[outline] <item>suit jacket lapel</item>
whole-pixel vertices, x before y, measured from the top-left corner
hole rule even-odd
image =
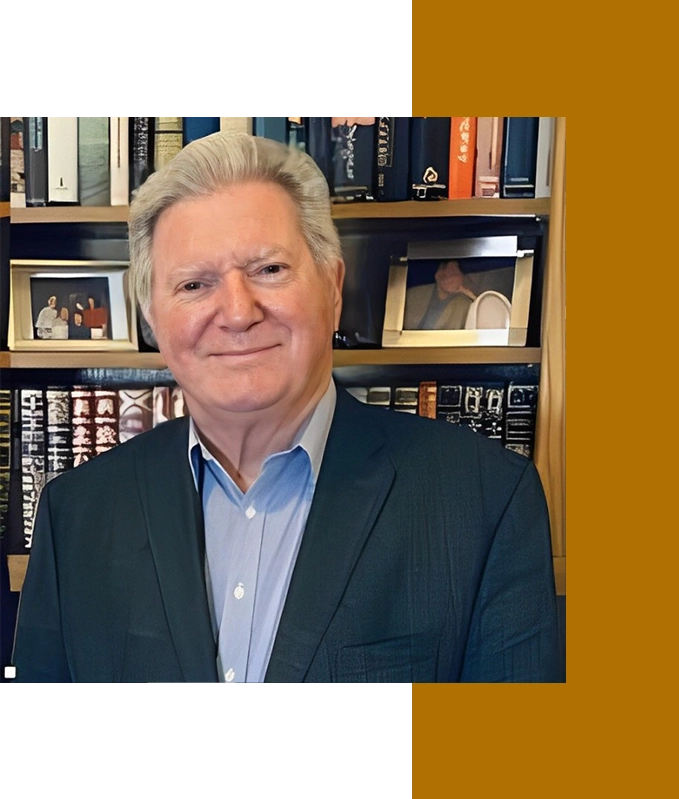
[[[321,640],[339,604],[350,576],[394,479],[394,469],[385,452],[383,436],[378,426],[366,424],[364,410],[342,390],[338,390],[337,404],[311,509],[300,548],[266,676],[267,682],[298,682],[303,680]]]
[[[171,422],[158,429],[152,445],[139,450],[136,466],[142,504],[144,508],[150,545],[156,566],[161,593],[174,645],[186,680],[193,682],[216,681],[216,650],[210,619],[204,572],[204,529],[200,502],[196,493],[188,460],[188,419]]]

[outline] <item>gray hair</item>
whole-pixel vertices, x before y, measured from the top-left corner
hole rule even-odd
[[[129,224],[130,274],[137,297],[143,310],[149,310],[153,264],[152,253],[154,229],[159,217],[164,210],[180,201],[210,195],[231,185],[254,181],[274,183],[288,192],[298,211],[300,230],[319,269],[326,267],[342,256],[339,236],[332,220],[329,190],[325,178],[313,159],[303,152],[275,141],[242,133],[227,133],[219,132],[194,141],[186,146],[163,168],[150,176],[140,188],[130,207]]]

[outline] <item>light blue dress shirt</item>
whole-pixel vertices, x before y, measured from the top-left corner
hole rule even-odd
[[[336,389],[331,379],[328,388],[312,414],[297,434],[289,449],[267,457],[254,484],[244,493],[203,445],[191,419],[189,438],[189,458],[197,488],[202,491],[202,502],[205,524],[206,561],[206,579],[214,632],[218,647],[217,668],[220,680],[227,682],[263,682],[309,511],[336,403]]]

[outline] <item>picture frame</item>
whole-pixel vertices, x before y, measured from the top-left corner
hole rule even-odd
[[[518,236],[489,236],[448,241],[408,243],[406,257],[393,258],[390,265],[382,340],[382,347],[526,346],[535,250],[518,248]]]
[[[138,351],[136,307],[128,277],[128,261],[68,260],[10,260],[10,302],[8,348],[15,351]]]

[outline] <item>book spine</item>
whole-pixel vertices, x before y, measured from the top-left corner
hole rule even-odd
[[[24,118],[25,133],[24,138],[26,205],[30,207],[43,206],[47,205],[47,118],[39,117]]]
[[[95,456],[115,447],[119,442],[119,425],[118,396],[117,391],[110,389],[98,388],[93,391],[93,396],[95,431]]]
[[[41,491],[45,483],[45,437],[46,427],[44,394],[42,390],[34,389],[21,389],[21,432],[22,466],[23,522],[24,543],[27,548],[31,546],[34,520]]]
[[[411,132],[410,183],[411,199],[427,200],[447,198],[448,190],[450,147],[450,118],[436,117],[413,117]]]
[[[551,197],[552,166],[555,118],[551,117],[539,117],[537,148],[536,163],[536,181],[535,198],[546,198]]]
[[[4,536],[7,528],[7,519],[9,504],[11,458],[11,391],[7,389],[0,389],[0,536]]]
[[[373,200],[375,195],[376,145],[376,118],[332,118],[333,197],[343,201],[354,201]]]
[[[129,129],[130,140],[129,144],[130,158],[130,198],[134,197],[137,191],[153,171],[152,144],[153,140],[154,118],[144,118],[136,117],[130,118]]]
[[[306,152],[307,145],[306,140],[306,131],[304,123],[304,118],[286,118],[286,143],[291,147]]]
[[[25,554],[29,552],[24,534],[23,507],[23,473],[21,389],[11,389],[11,401],[10,458],[9,495],[5,538],[7,554]]]
[[[505,119],[503,143],[502,167],[500,177],[500,190],[502,198],[535,198],[538,129],[539,117],[510,117]]]
[[[500,197],[500,174],[502,151],[502,144],[504,125],[504,117],[477,117],[477,133],[476,156],[474,176],[474,197]]]
[[[426,418],[435,419],[437,415],[437,385],[436,381],[421,381],[419,385],[418,394],[418,415]]]
[[[10,117],[0,117],[0,201],[5,202],[10,200]]]
[[[111,176],[109,160],[110,147],[109,142],[109,119],[105,117],[78,117],[78,173],[80,204],[84,206],[108,206],[111,202]]]
[[[219,117],[219,130],[223,132],[245,133],[252,136],[253,128],[253,117]]]
[[[74,468],[95,457],[95,441],[96,437],[93,402],[93,389],[83,386],[74,386],[71,392],[71,442]]]
[[[367,388],[366,400],[366,404],[371,405],[378,406],[389,409],[391,405],[391,387],[387,386],[372,386]]]
[[[505,429],[503,442],[506,448],[518,453],[528,458],[532,458],[534,449],[538,393],[538,384],[522,384],[510,382],[507,393]]]
[[[73,467],[71,415],[71,398],[69,389],[47,389],[45,393],[47,409],[46,463],[47,479],[51,479]]]
[[[26,202],[24,138],[25,134],[24,117],[10,117],[10,199],[12,207],[26,207]]]
[[[449,188],[448,195],[449,199],[466,199],[473,197],[474,187],[474,166],[476,150],[476,136],[477,124],[476,117],[452,117],[451,121],[450,140],[450,151]]]
[[[109,149],[110,181],[110,206],[122,206],[129,205],[130,194],[129,179],[129,117],[110,117],[110,145]]]
[[[183,146],[183,118],[158,117],[154,119],[154,171],[157,171],[171,161],[181,150]]]
[[[391,117],[393,118],[377,118],[376,165],[376,199],[380,201],[406,201],[409,197],[409,160],[410,138],[410,118]]]
[[[332,193],[332,177],[331,128],[331,122],[330,118],[324,117],[305,118],[307,147],[307,152],[315,162],[323,174],[327,181]]]
[[[183,120],[183,144],[184,146],[193,141],[220,131],[220,117],[185,117]]]
[[[394,397],[392,407],[394,411],[414,414],[418,414],[419,396],[419,387],[396,387],[394,390]]]
[[[78,130],[77,117],[49,117],[47,141],[48,149],[48,203],[65,203],[76,204],[78,200]]]
[[[256,136],[267,138],[287,144],[287,119],[284,117],[255,117],[253,120],[253,131]]]
[[[179,418],[185,416],[187,413],[187,409],[185,405],[183,390],[178,386],[174,386],[171,391],[171,400],[172,418]]]
[[[153,425],[153,388],[143,389],[118,389],[119,439],[120,443],[127,441],[139,434],[151,429]]]
[[[154,427],[167,421],[172,418],[171,400],[171,388],[168,386],[154,386],[152,390],[153,394],[153,425]]]

